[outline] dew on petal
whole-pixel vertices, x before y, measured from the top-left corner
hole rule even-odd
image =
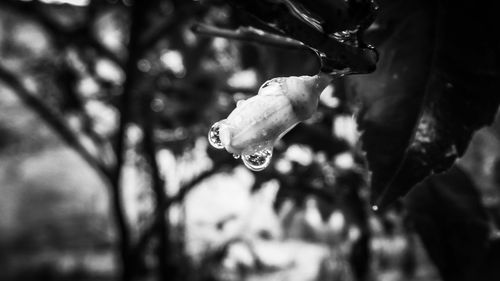
[[[219,133],[221,122],[222,121],[220,121],[213,124],[208,133],[208,138],[209,142],[214,148],[219,149],[223,149],[224,147],[222,142],[220,138],[220,133]]]
[[[245,165],[245,166],[254,171],[260,171],[266,168],[270,164],[272,156],[272,148],[265,148],[261,150],[259,150],[251,154],[243,154],[242,156],[242,160]]]
[[[239,159],[240,157],[240,155],[235,153],[232,155],[234,159]]]

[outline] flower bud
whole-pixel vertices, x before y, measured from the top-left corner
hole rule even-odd
[[[325,74],[321,74],[316,76],[282,77],[269,80],[262,85],[257,95],[247,100],[238,102],[237,106],[227,118],[214,124],[209,134],[210,143],[217,148],[224,148],[231,153],[242,156],[243,161],[250,159],[256,160],[261,171],[263,163],[268,166],[274,144],[278,140],[298,123],[311,117],[316,110],[318,104],[319,96],[323,90],[331,81],[331,77]]]

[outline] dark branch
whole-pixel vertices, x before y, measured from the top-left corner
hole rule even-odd
[[[253,27],[240,27],[235,30],[221,28],[204,24],[197,24],[192,27],[192,31],[197,34],[239,40],[241,41],[254,42],[261,44],[282,48],[291,49],[310,50],[308,47],[299,41],[279,35],[270,33]]]
[[[167,280],[170,273],[174,275],[176,274],[172,272],[169,273],[170,258],[172,255],[170,249],[170,244],[169,217],[164,214],[168,208],[167,197],[164,186],[165,181],[162,178],[156,156],[157,148],[154,138],[154,133],[156,121],[154,113],[149,106],[154,98],[154,92],[149,92],[145,94],[145,102],[142,107],[145,118],[142,121],[142,128],[144,133],[143,144],[143,149],[145,157],[149,165],[151,171],[150,174],[152,178],[152,189],[156,202],[155,210],[153,215],[156,222],[155,232],[157,233],[158,245],[156,252],[158,263],[157,267],[159,280]]]
[[[4,81],[8,86],[12,88],[17,95],[24,103],[35,111],[54,131],[57,134],[71,147],[77,151],[88,164],[95,169],[102,178],[107,182],[110,180],[110,172],[104,165],[88,152],[80,142],[75,134],[65,123],[61,118],[54,113],[41,101],[27,90],[12,72],[4,68],[0,64],[0,80]]]

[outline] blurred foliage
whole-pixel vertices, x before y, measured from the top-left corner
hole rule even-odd
[[[259,5],[273,9],[250,11],[268,23],[277,20],[277,29],[270,28],[254,17],[222,1],[155,0],[132,3],[128,1],[30,1],[0,0],[0,185],[0,230],[0,252],[1,280],[252,280],[462,280],[442,268],[461,265],[470,277],[484,269],[471,267],[461,258],[480,248],[461,246],[466,239],[453,230],[465,231],[470,225],[459,220],[470,217],[481,226],[470,231],[475,243],[483,245],[499,235],[494,226],[499,223],[498,159],[498,124],[476,137],[485,143],[472,145],[474,150],[461,163],[473,181],[458,180],[466,174],[448,175],[423,183],[417,192],[432,198],[419,199],[417,193],[377,214],[370,210],[369,175],[358,138],[351,100],[354,84],[366,90],[367,107],[357,113],[363,125],[368,162],[372,156],[391,165],[370,166],[374,175],[394,171],[406,151],[410,131],[418,120],[428,77],[420,71],[429,67],[423,57],[429,53],[426,29],[431,29],[426,1],[412,1],[410,6],[382,0],[379,19],[369,28],[374,7],[372,1],[348,1],[357,8],[350,10],[345,1],[318,1],[318,7],[306,1],[296,1],[323,21],[308,33],[298,27],[315,25],[307,17],[291,22],[283,3],[292,1],[261,1]],[[297,126],[276,145],[272,165],[260,173],[249,172],[227,153],[220,153],[207,146],[206,135],[211,124],[227,116],[239,101],[254,95],[263,82],[274,77],[316,74],[320,68],[325,71],[343,70],[348,64],[354,67],[343,73],[373,71],[373,50],[357,37],[340,46],[352,56],[335,65],[340,57],[334,40],[321,41],[322,36],[361,24],[357,36],[366,28],[365,38],[380,47],[380,64],[375,74],[335,80],[322,94],[318,110],[311,119]],[[296,39],[309,42],[316,50],[279,45],[270,46],[251,40],[232,40],[193,33],[193,25],[200,23],[230,31],[242,26],[255,26]],[[490,263],[498,251],[493,246],[477,254]],[[370,131],[370,111],[386,129]],[[457,211],[463,212],[456,225],[442,224]],[[403,79],[394,78],[392,72],[412,68]],[[465,187],[475,198],[454,192],[456,186]],[[338,22],[328,16],[327,7],[337,9]],[[472,170],[485,163],[491,163],[482,173]],[[248,7],[255,1],[227,1]],[[425,194],[426,190],[438,190],[439,198]],[[483,274],[483,280],[496,280],[494,275]],[[404,131],[408,136],[401,138],[393,131]],[[376,99],[395,98],[381,105]],[[465,132],[467,141],[476,124]],[[484,116],[492,114],[493,108],[484,111]],[[486,143],[491,147],[487,150],[479,150]],[[457,237],[443,245],[442,240]],[[457,262],[442,255],[453,255]],[[445,122],[456,122],[448,116]]]

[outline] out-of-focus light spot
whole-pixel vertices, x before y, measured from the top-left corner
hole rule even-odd
[[[154,199],[146,192],[148,184],[148,177],[145,171],[136,164],[136,160],[139,156],[134,149],[127,149],[123,171],[120,180],[120,185],[123,189],[122,194],[124,209],[127,219],[133,226],[138,227],[144,219],[143,215],[150,212],[154,207]]]
[[[184,66],[182,54],[178,51],[172,50],[167,50],[161,55],[160,60],[160,61],[165,68],[173,72],[177,77],[181,77],[184,76],[186,71]]]
[[[333,127],[333,132],[335,136],[341,139],[345,140],[352,145],[355,145],[359,137],[359,133],[357,131],[357,125],[353,117],[347,115],[343,115],[337,117],[334,122]]]
[[[104,135],[108,135],[112,133],[117,128],[118,114],[115,109],[110,107],[99,101],[91,100],[85,103],[85,109],[92,118],[94,122],[94,130],[99,134]]]
[[[276,180],[271,180],[262,184],[262,186],[259,193],[258,192],[259,202],[262,202],[273,203],[275,200],[280,186],[278,181]]]
[[[305,203],[304,218],[305,223],[307,224],[314,233],[315,237],[321,237],[323,233],[324,226],[322,218],[320,212],[319,213],[318,203],[317,199],[314,197],[310,197],[308,198],[307,198]]]
[[[280,159],[275,162],[275,166],[276,170],[282,174],[288,174],[292,169],[292,165],[290,161],[286,159]]]
[[[182,221],[182,206],[179,204],[172,204],[169,209],[168,215],[169,217],[169,221],[173,226],[180,225],[180,224]]]
[[[491,232],[490,239],[493,240],[499,241],[500,239],[500,230],[495,230],[495,232],[494,230],[492,234]]]
[[[250,70],[245,70],[234,73],[228,80],[228,85],[235,88],[245,88],[249,89],[256,88],[257,86],[258,81],[257,74],[254,69],[248,69]]]
[[[168,195],[172,195],[176,193],[180,186],[180,175],[176,172],[177,165],[175,156],[170,150],[166,149],[160,149],[156,154],[156,156],[159,168],[164,177],[168,179],[168,184],[166,184],[166,191]]]
[[[131,124],[127,126],[126,133],[128,144],[132,146],[135,145],[136,145],[141,141],[143,137],[143,132],[141,128],[140,130],[140,127],[134,124]]]
[[[26,76],[22,78],[22,83],[24,87],[28,90],[32,92],[37,92],[39,88],[38,87],[36,80],[32,77],[28,76]]]
[[[368,224],[370,228],[371,233],[374,235],[382,235],[384,230],[384,228],[382,224],[378,218],[374,216],[371,216],[368,221]]]
[[[146,59],[142,59],[138,61],[137,65],[138,69],[142,72],[149,72],[151,69],[151,64],[149,60]]]
[[[177,139],[182,139],[186,137],[186,130],[182,128],[176,128],[174,131],[174,137]]]
[[[337,210],[333,212],[332,213],[329,218],[328,223],[329,230],[333,231],[335,233],[341,233],[341,232],[344,228],[346,223],[345,220],[343,213]]]
[[[355,163],[352,154],[348,152],[344,152],[346,153],[342,153],[336,156],[334,162],[336,166],[342,169],[349,169],[353,167]]]
[[[351,226],[348,231],[348,239],[351,241],[357,241],[361,236],[361,230],[356,226]]]
[[[102,42],[103,45],[114,52],[118,52],[123,51],[127,39],[126,30],[122,22],[119,18],[119,15],[115,12],[108,12],[99,16],[99,17],[95,23],[93,29],[97,36],[97,39]]]
[[[76,49],[70,47],[68,49],[66,58],[69,64],[76,70],[80,72],[86,72],[87,68],[87,66],[81,59],[79,54]]]
[[[217,103],[221,106],[223,107],[227,107],[232,104],[231,103],[230,98],[226,95],[219,95],[217,99]]]
[[[159,98],[156,98],[151,101],[151,108],[154,112],[158,112],[162,111],[165,107],[165,104],[163,100]]]
[[[198,37],[189,29],[185,29],[182,34],[184,42],[189,46],[193,46],[197,43],[198,39]]]
[[[328,158],[326,152],[322,151],[318,151],[315,155],[315,161],[321,164],[325,164],[328,160]]]
[[[229,42],[227,39],[223,38],[215,38],[212,43],[214,50],[219,51],[223,51],[228,47],[229,43]]]
[[[286,219],[289,218],[292,213],[295,209],[296,208],[295,204],[292,199],[288,198],[285,198],[284,201],[279,209],[278,214],[280,221],[285,222]]]
[[[90,0],[40,0],[41,2],[49,4],[67,4],[75,6],[88,6],[90,2]]]
[[[99,86],[96,81],[92,78],[90,77],[86,77],[78,82],[77,86],[77,90],[83,97],[87,97],[88,98],[93,97],[97,95],[99,91]]]
[[[335,87],[331,84],[330,85],[326,87],[323,91],[320,96],[320,102],[324,105],[330,108],[335,108],[339,106],[340,102],[340,100],[336,97],[334,95],[335,91]]]
[[[123,72],[119,67],[118,65],[107,59],[101,59],[96,63],[95,70],[97,75],[99,76],[103,79],[118,85],[119,84],[123,83],[125,77]]]
[[[287,150],[285,153],[285,157],[290,160],[298,163],[304,166],[307,166],[311,164],[314,158],[314,156],[313,152],[309,147],[301,145],[291,145]]]
[[[69,127],[76,131],[77,131],[81,130],[82,126],[82,122],[80,118],[76,115],[75,114],[71,114],[67,116],[66,115],[66,120]]]
[[[374,31],[380,29],[380,24],[379,24],[375,22],[373,23],[368,27],[366,31]]]
[[[32,24],[18,24],[14,26],[12,33],[13,35],[13,40],[14,44],[21,46],[26,49],[34,55],[37,56],[43,55],[44,52],[46,52],[49,46],[49,42],[47,39],[46,35],[40,27],[36,25]]]
[[[223,262],[223,266],[227,269],[237,269],[238,266],[244,266],[250,268],[254,266],[255,260],[254,256],[252,252],[249,248],[249,246],[242,242],[238,242],[231,245],[228,250],[227,255]]]

